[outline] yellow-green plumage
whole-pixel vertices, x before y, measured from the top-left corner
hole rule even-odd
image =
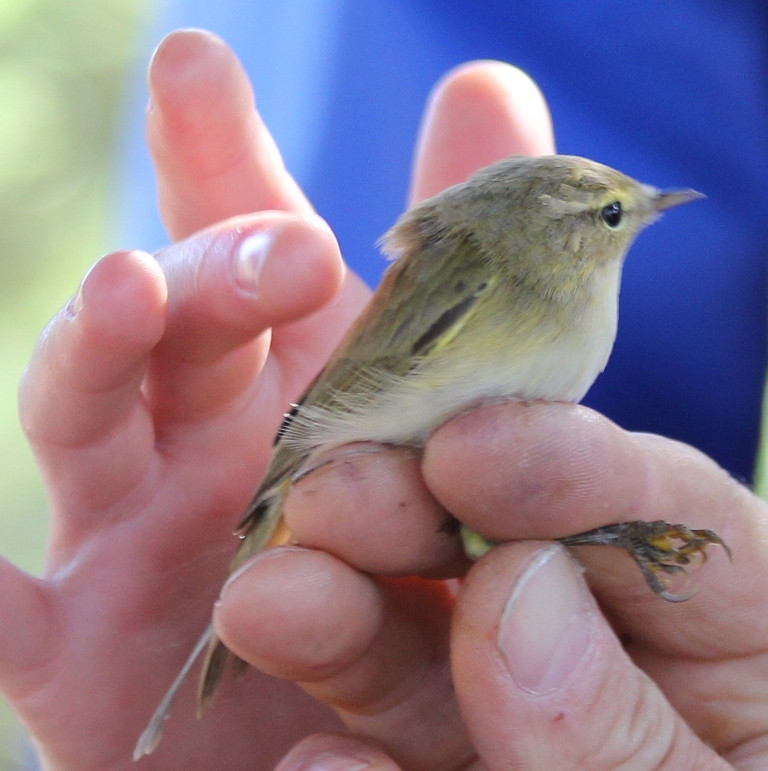
[[[281,521],[282,500],[294,479],[308,468],[313,453],[356,440],[421,445],[435,428],[458,412],[487,398],[501,397],[578,401],[606,364],[616,333],[618,291],[623,259],[636,234],[665,209],[699,196],[691,191],[663,193],[600,164],[578,157],[551,156],[538,158],[513,157],[500,162],[408,211],[383,239],[384,250],[394,259],[379,288],[325,367],[286,418],[276,440],[272,462],[239,527],[243,540],[230,568],[235,569],[254,554],[289,537]],[[201,704],[210,698],[231,655],[209,628],[210,642],[200,690]],[[137,756],[154,748],[170,698],[164,702],[137,747]]]

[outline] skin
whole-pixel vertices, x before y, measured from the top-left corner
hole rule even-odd
[[[593,412],[575,405],[497,403],[474,410],[437,430],[421,458],[407,449],[352,447],[295,486],[286,503],[287,522],[302,544],[261,555],[224,588],[214,614],[218,633],[231,649],[277,681],[252,670],[242,682],[226,684],[202,722],[194,721],[194,682],[182,690],[160,748],[137,768],[419,769],[482,768],[761,768],[768,759],[768,634],[762,604],[768,568],[767,507],[696,450],[663,438],[627,433]],[[165,39],[151,65],[148,135],[160,183],[162,211],[174,244],[157,256],[122,251],[102,258],[41,338],[21,387],[21,416],[51,496],[52,527],[45,575],[36,579],[0,562],[0,686],[26,723],[49,769],[131,768],[132,744],[210,613],[234,546],[230,530],[259,480],[282,410],[317,371],[368,293],[342,265],[334,239],[293,182],[253,107],[247,78],[223,42],[202,32],[182,32]],[[505,154],[552,151],[548,114],[539,93],[525,76],[504,64],[475,63],[451,72],[437,87],[428,106],[416,157],[411,200],[431,194]],[[624,518],[664,519],[717,529],[734,551],[732,566],[717,549],[695,579],[700,592],[686,604],[668,605],[650,594],[627,556],[605,549],[580,551],[584,571],[547,539]],[[468,567],[450,530],[450,512],[487,537],[506,541],[469,570],[457,596],[439,577],[464,574]],[[232,257],[244,234],[277,231],[255,289],[234,280]]]

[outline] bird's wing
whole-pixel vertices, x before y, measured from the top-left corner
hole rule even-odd
[[[469,234],[462,234],[420,244],[417,252],[403,254],[386,272],[381,285],[366,308],[350,329],[326,365],[284,419],[275,439],[273,457],[262,483],[238,529],[249,528],[258,517],[264,498],[299,470],[312,446],[306,447],[303,438],[320,416],[348,413],[353,405],[359,409],[395,378],[407,377],[425,358],[455,338],[493,290],[497,279],[490,264],[480,253]]]

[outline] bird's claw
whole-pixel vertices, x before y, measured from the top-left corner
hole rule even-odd
[[[566,546],[597,545],[608,545],[625,549],[638,565],[649,587],[663,599],[673,602],[686,601],[693,593],[675,594],[668,590],[668,577],[686,573],[685,567],[698,557],[702,562],[706,561],[708,545],[715,544],[722,546],[730,560],[732,551],[716,532],[708,529],[693,529],[681,524],[670,524],[663,520],[647,521],[639,520],[614,524],[571,536],[557,539]]]

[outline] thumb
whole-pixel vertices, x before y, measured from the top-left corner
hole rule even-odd
[[[492,549],[471,571],[459,595],[452,633],[452,660],[455,684],[462,712],[479,755],[489,769],[528,768],[725,768],[726,764],[694,735],[650,678],[633,664],[589,591],[574,559],[559,545],[529,542],[509,544]]]

